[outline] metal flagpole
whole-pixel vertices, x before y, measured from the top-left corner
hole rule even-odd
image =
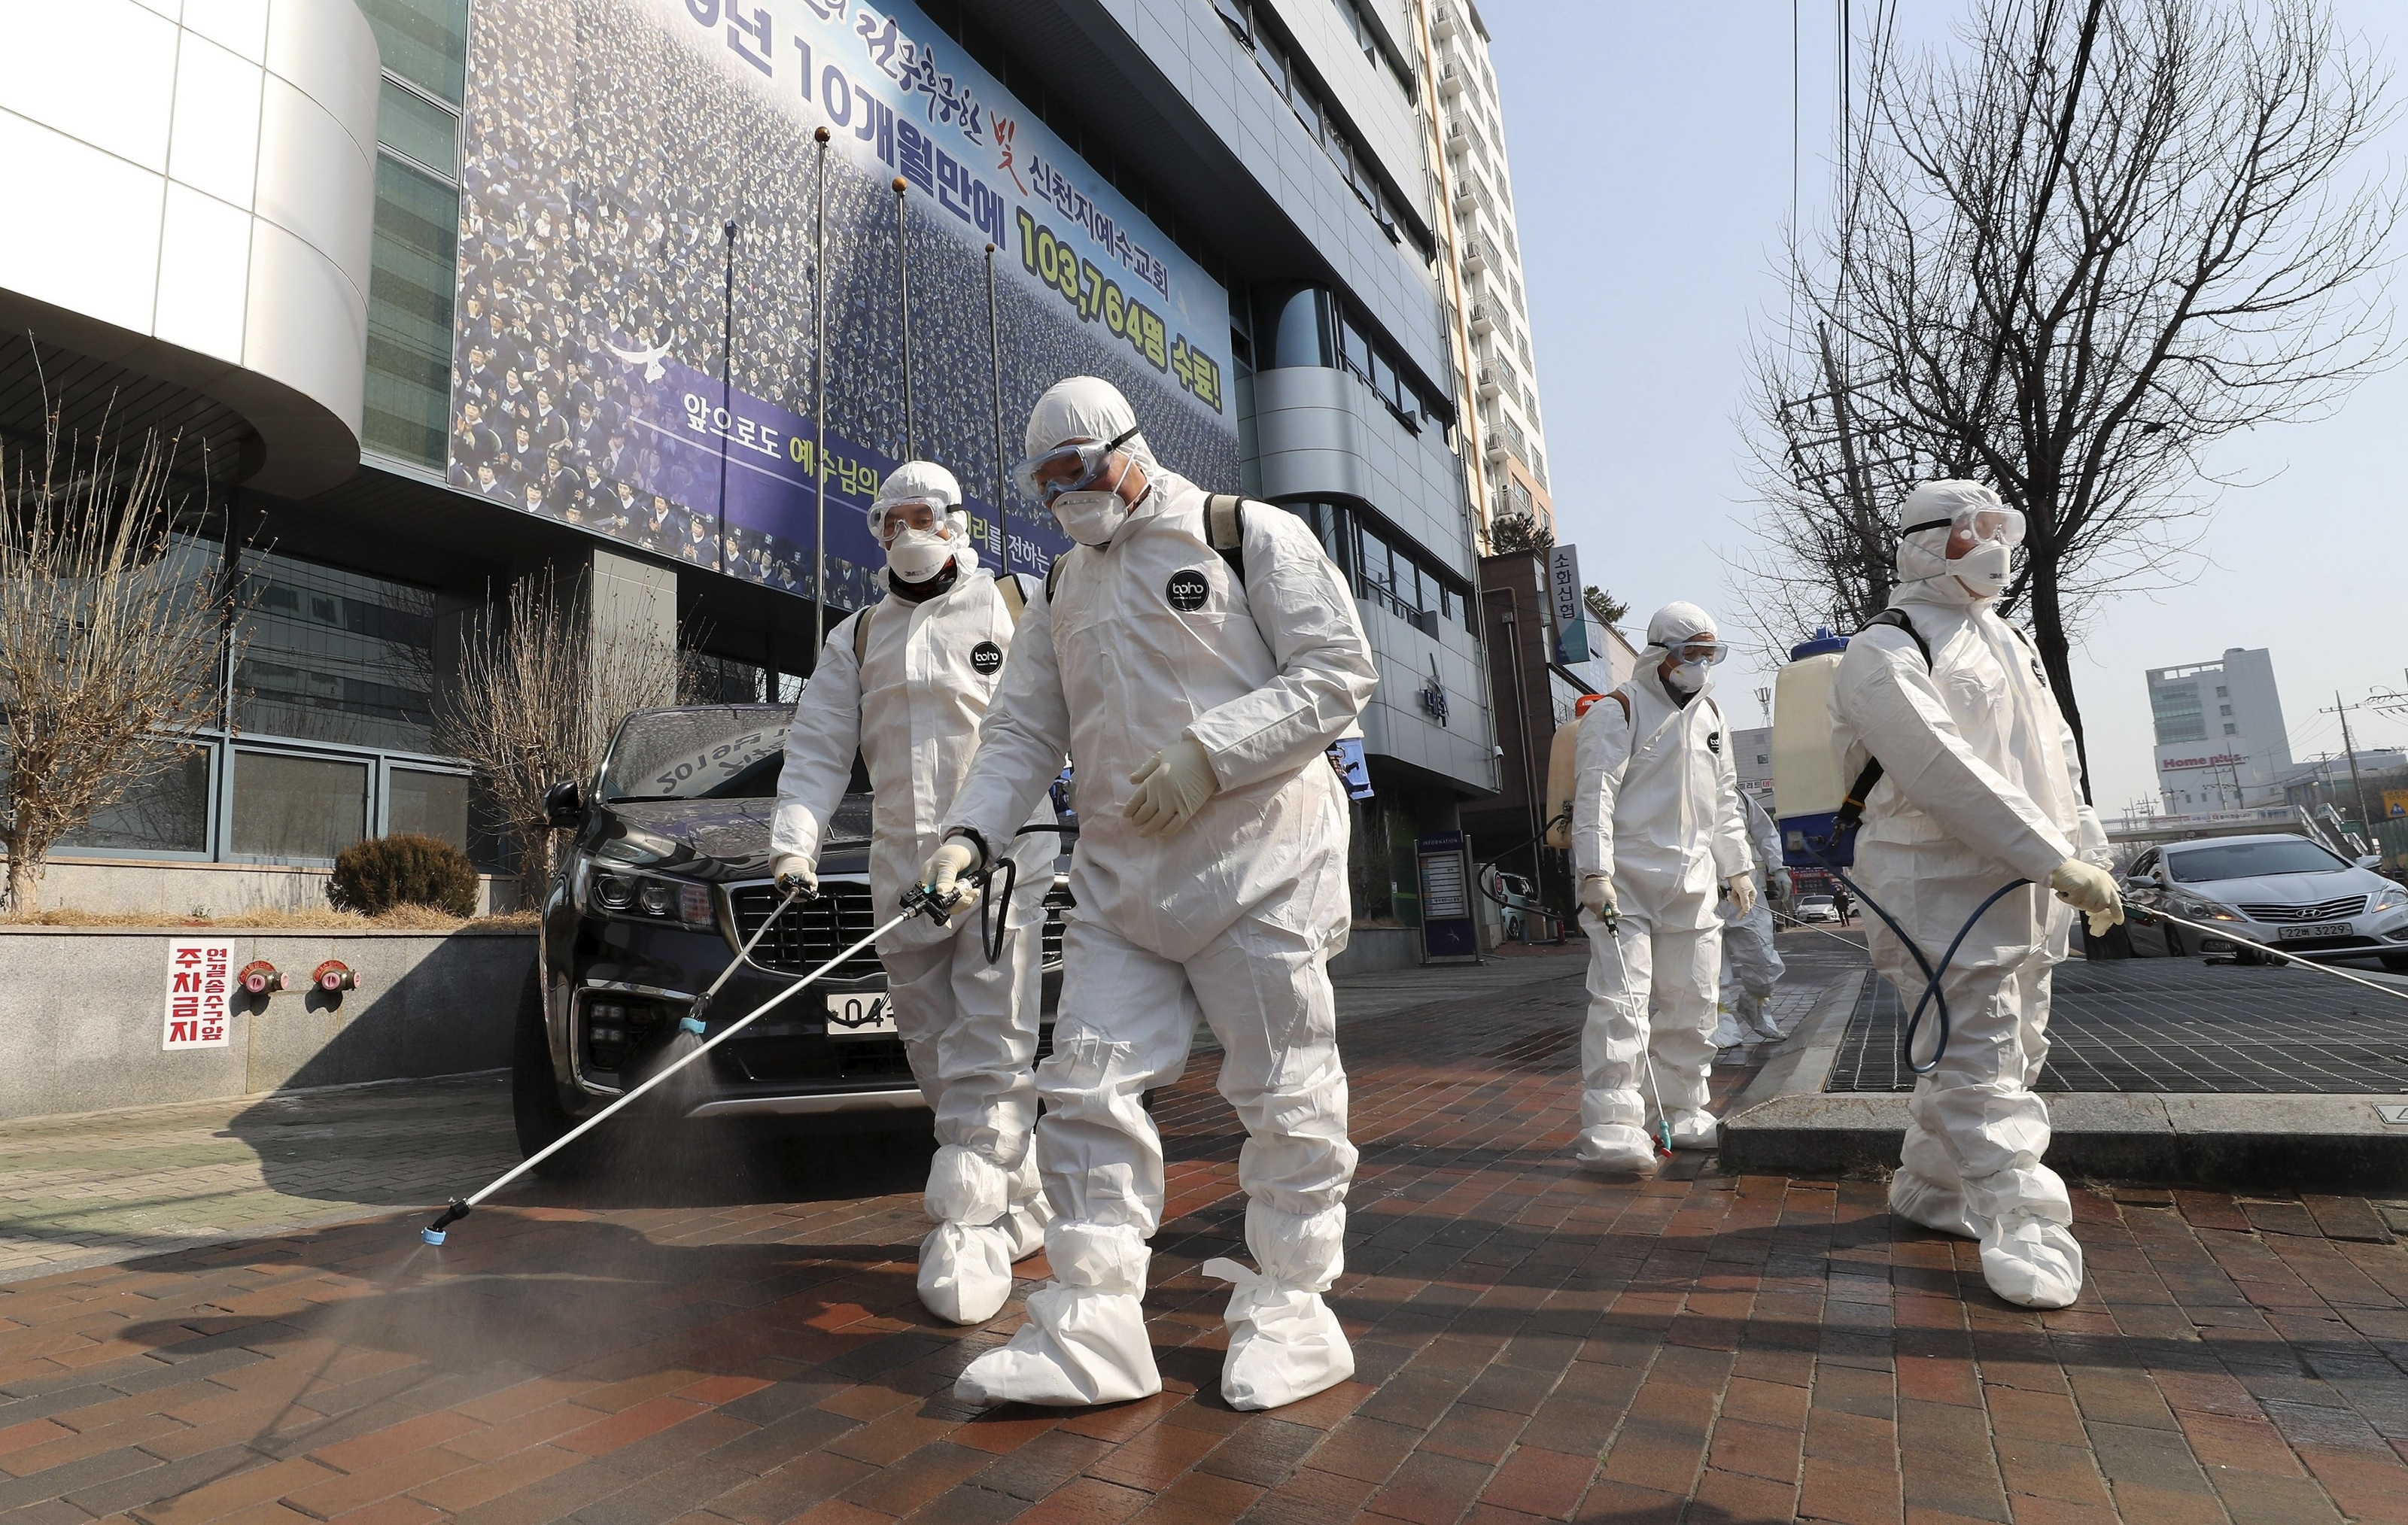
[[[813,583],[814,620],[812,657],[814,667],[825,635],[826,568],[825,526],[825,427],[826,276],[825,272],[826,162],[830,135],[824,124],[814,131],[817,157],[815,244],[813,264],[815,340],[814,345],[813,418],[815,437],[812,456],[816,501],[815,561]]]
[[[989,243],[985,246],[987,302],[989,309],[995,465],[994,508],[997,518],[996,532],[999,539],[996,549],[998,573],[1009,571],[1008,536],[1003,526],[1006,514],[1000,379],[1000,361],[996,266],[996,245]]]
[[[721,424],[720,474],[714,568],[725,572],[726,506],[728,459],[727,440],[733,426],[732,410],[732,343],[735,247],[738,224],[732,219],[724,223],[725,253],[724,269],[723,362],[723,413],[725,420]]]
[[[911,357],[910,321],[909,304],[906,200],[908,181],[898,175],[892,182],[896,199],[896,219],[897,241],[898,301],[901,321],[904,399],[904,442],[902,455],[905,460],[916,459]]]

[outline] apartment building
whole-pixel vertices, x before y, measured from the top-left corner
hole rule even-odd
[[[1407,0],[1422,92],[1440,280],[1458,396],[1467,485],[1487,551],[1489,529],[1499,519],[1526,516],[1552,536],[1555,525],[1498,82],[1489,57],[1489,33],[1476,7],[1465,0]]]

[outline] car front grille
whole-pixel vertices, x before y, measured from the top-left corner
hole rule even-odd
[[[2361,894],[2338,898],[2312,905],[2261,904],[2239,904],[2236,908],[2252,920],[2267,924],[2296,924],[2344,919],[2362,914],[2367,898]]]
[[[857,881],[824,881],[816,900],[799,901],[786,910],[752,952],[752,962],[765,968],[797,975],[809,974],[871,933],[878,926],[869,887]],[[740,939],[748,942],[782,898],[772,884],[737,887],[728,893]],[[879,976],[882,969],[873,948],[864,948],[830,972],[830,979],[855,980]]]

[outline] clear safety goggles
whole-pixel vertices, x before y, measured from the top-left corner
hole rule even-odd
[[[1134,426],[1108,442],[1084,441],[1065,444],[1020,462],[1012,473],[1013,482],[1026,494],[1048,506],[1060,494],[1091,489],[1104,476],[1111,456],[1140,431]]]
[[[2002,506],[1966,508],[1950,519],[1936,519],[1906,526],[1901,531],[1902,535],[1941,529],[1949,530],[1952,546],[1971,547],[1995,540],[2013,549],[2023,542],[2026,525],[2025,515],[2018,509]]]
[[[1719,663],[1727,658],[1730,649],[1728,643],[1709,637],[1688,639],[1670,646],[1667,648],[1677,661],[1710,665]]]
[[[907,529],[925,531],[936,528],[943,522],[950,510],[948,506],[938,500],[924,497],[873,502],[867,516],[868,528],[882,545],[890,544],[895,535]]]

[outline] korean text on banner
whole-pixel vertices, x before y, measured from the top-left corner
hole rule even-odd
[[[1583,588],[1576,547],[1565,543],[1550,547],[1548,566],[1549,587],[1561,660],[1568,663],[1586,661],[1590,655],[1586,636]]]
[[[232,940],[189,940],[170,942],[163,1039],[164,1050],[229,1047],[228,1002],[235,984]]]

